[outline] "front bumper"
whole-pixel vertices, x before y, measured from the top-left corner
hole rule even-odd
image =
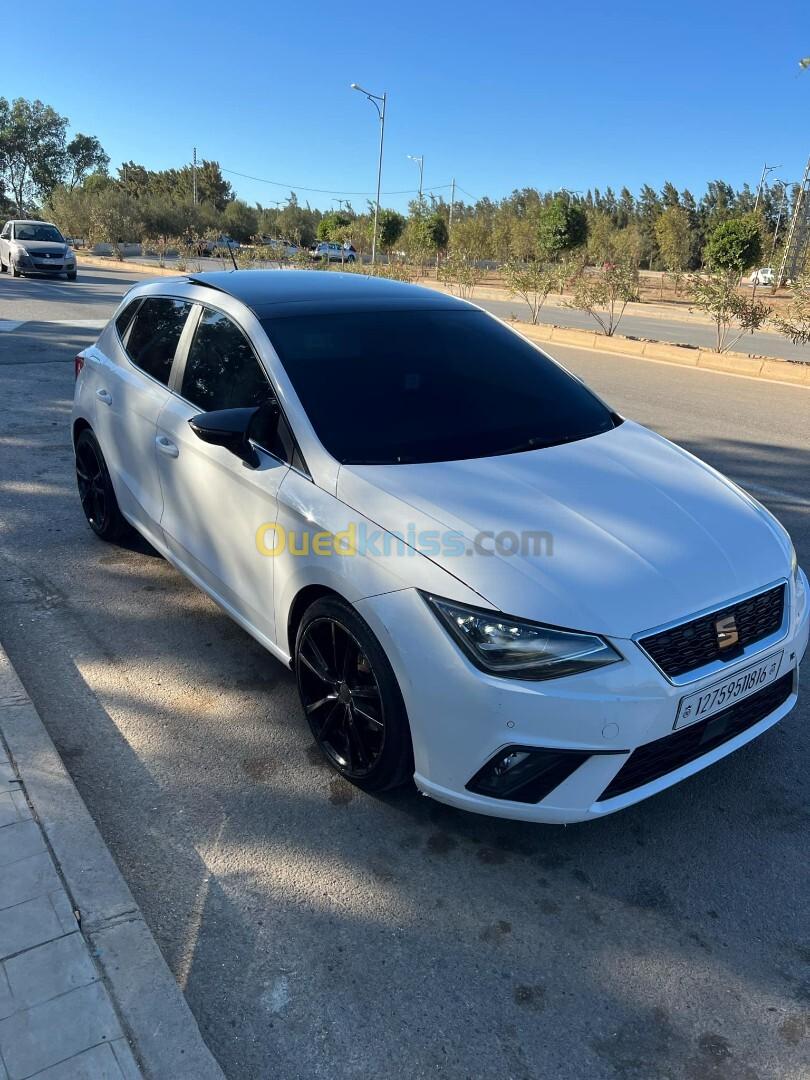
[[[414,747],[415,782],[423,793],[453,806],[488,815],[536,822],[569,823],[605,816],[669,787],[743,746],[783,718],[797,702],[798,666],[807,647],[810,603],[798,619],[791,610],[778,649],[784,651],[780,678],[792,671],[779,705],[755,722],[723,741],[655,779],[613,797],[602,798],[635,750],[671,735],[680,697],[698,691],[751,664],[757,653],[727,664],[727,669],[681,686],[670,683],[633,640],[610,639],[625,660],[593,672],[542,682],[526,682],[489,676],[469,663],[415,590],[408,589],[367,598],[356,605],[383,645],[395,672],[408,710]],[[469,791],[468,784],[494,756],[514,747],[576,753],[575,767],[558,771],[559,782],[536,802],[519,802]],[[774,649],[771,643],[761,650],[762,657]]]
[[[76,273],[76,260],[66,260],[62,258],[44,258],[30,255],[28,256],[18,256],[14,259],[14,263],[19,271],[24,274],[58,275]]]

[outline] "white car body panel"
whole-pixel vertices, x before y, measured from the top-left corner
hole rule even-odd
[[[315,586],[341,595],[366,619],[391,662],[406,704],[414,747],[416,785],[428,795],[468,810],[523,820],[569,822],[601,816],[653,794],[725,756],[781,719],[796,702],[798,664],[807,646],[810,609],[807,580],[800,570],[792,578],[790,538],[767,510],[714,470],[661,437],[628,420],[602,435],[546,449],[491,458],[415,465],[342,466],[324,449],[256,315],[236,296],[180,278],[135,287],[118,311],[135,296],[175,296],[222,310],[246,333],[267,373],[303,456],[308,474],[262,451],[260,467],[252,471],[228,451],[200,442],[187,425],[196,408],[137,369],[125,354],[113,320],[89,350],[77,382],[73,419],[94,429],[105,456],[122,513],[165,555],[280,660],[289,661],[295,646],[288,633],[289,615],[302,590]],[[682,695],[713,685],[717,668],[691,673],[688,688],[665,677],[634,639],[643,633],[785,581],[785,615],[780,633],[721,666],[725,677],[749,664],[778,641],[785,673],[794,672],[790,697],[760,722],[690,763],[615,799],[598,799],[633,749],[671,734]],[[605,637],[622,661],[589,672],[539,682],[495,676],[473,666],[419,593]],[[313,549],[316,534],[342,534],[353,525],[407,537],[415,530],[452,531],[471,541],[480,533],[540,531],[551,535],[552,553],[506,555],[421,553],[410,543],[382,552],[322,556]],[[474,794],[465,785],[487,760],[510,744],[584,751],[593,755],[537,804],[521,803]],[[256,534],[272,525],[295,539],[298,553],[262,554]],[[158,439],[173,443],[177,456],[162,453]]]

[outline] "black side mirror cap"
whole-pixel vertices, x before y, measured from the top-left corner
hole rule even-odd
[[[189,419],[188,423],[196,436],[208,444],[220,446],[232,453],[250,467],[257,468],[261,460],[255,448],[249,441],[249,431],[254,418],[260,411],[259,407],[218,410],[199,414]]]

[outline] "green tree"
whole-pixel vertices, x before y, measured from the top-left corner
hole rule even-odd
[[[378,240],[381,248],[389,253],[389,258],[391,252],[402,236],[406,225],[406,220],[403,215],[392,209],[381,209],[378,218]]]
[[[106,242],[112,244],[119,258],[121,257],[121,243],[136,242],[142,237],[143,224],[139,202],[126,192],[114,185],[110,185],[101,191],[92,199],[89,216],[88,239],[92,242]]]
[[[65,150],[65,184],[70,192],[86,178],[89,173],[98,173],[105,174],[109,165],[109,158],[96,137],[77,133],[68,143]]]
[[[711,233],[704,249],[704,261],[710,269],[738,277],[761,260],[761,235],[759,218],[751,214],[736,218],[732,218],[717,225]]]
[[[538,215],[537,234],[540,247],[550,258],[555,258],[565,252],[581,246],[586,242],[588,234],[588,221],[584,209],[567,198],[558,195],[541,208]]]
[[[324,215],[318,223],[316,230],[316,236],[318,240],[325,241],[338,241],[342,239],[346,228],[351,222],[351,216],[341,211],[334,211]]]
[[[247,242],[257,234],[259,216],[257,210],[242,200],[235,199],[227,205],[221,218],[223,231],[241,243]]]
[[[0,97],[0,179],[11,193],[18,215],[23,216],[26,207],[36,199],[46,197],[62,178],[65,167],[65,140],[68,120],[38,100],[30,101],[19,97],[11,103]]]
[[[665,268],[672,273],[679,273],[688,268],[691,251],[691,233],[688,212],[679,205],[671,205],[660,215],[655,224],[655,232],[657,244]]]

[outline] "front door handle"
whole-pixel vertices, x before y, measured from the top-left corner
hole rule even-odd
[[[179,457],[179,449],[176,444],[165,436],[161,435],[156,438],[156,444],[159,450],[168,457],[175,458]]]
[[[108,406],[112,405],[112,395],[104,388],[96,390],[96,395],[97,399],[103,403]]]

